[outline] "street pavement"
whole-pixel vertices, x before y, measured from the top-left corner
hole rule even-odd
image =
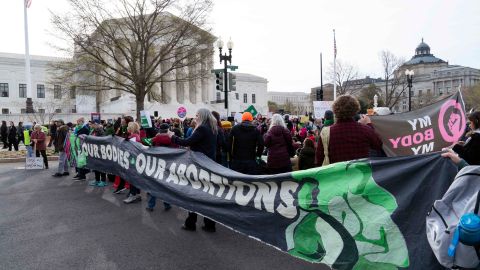
[[[200,229],[202,219],[199,219],[196,232],[183,231],[180,227],[187,215],[185,211],[176,207],[167,212],[163,211],[163,205],[158,202],[155,211],[150,213],[145,210],[146,202],[145,193],[141,203],[125,205],[122,201],[126,196],[112,194],[111,184],[105,188],[89,187],[86,182],[74,182],[71,177],[55,178],[51,176],[57,166],[57,162],[51,162],[50,170],[32,171],[24,171],[22,163],[0,164],[0,269],[179,269],[233,269],[237,270],[270,269],[280,270],[299,269],[329,270],[325,265],[312,264],[301,260],[217,224],[217,233],[207,233]],[[87,177],[92,178],[93,172]]]

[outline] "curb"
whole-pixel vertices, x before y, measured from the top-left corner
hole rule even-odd
[[[21,158],[6,158],[0,159],[0,164],[5,163],[14,163],[25,162],[25,158],[27,157],[23,157]],[[48,161],[56,161],[58,160],[58,156],[49,156],[47,157]]]

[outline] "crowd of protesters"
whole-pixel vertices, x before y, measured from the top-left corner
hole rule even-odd
[[[383,155],[382,142],[375,130],[368,116],[359,114],[360,104],[353,96],[340,96],[332,105],[332,111],[326,111],[322,119],[291,118],[287,115],[274,114],[271,118],[255,118],[249,111],[242,114],[241,122],[237,123],[231,119],[222,119],[218,113],[207,109],[198,110],[195,118],[182,121],[178,119],[152,118],[152,127],[143,128],[130,116],[121,117],[112,122],[88,122],[81,118],[74,124],[59,120],[52,123],[47,131],[41,126],[23,127],[21,122],[16,128],[14,123],[2,121],[1,138],[5,148],[18,150],[19,141],[24,143],[30,153],[35,149],[37,157],[42,156],[47,170],[48,164],[45,148],[52,146],[59,155],[58,171],[52,176],[58,177],[69,176],[69,167],[76,166],[74,181],[86,181],[89,170],[72,161],[72,152],[76,151],[70,142],[81,135],[102,136],[117,136],[134,143],[140,143],[152,147],[188,148],[192,151],[200,152],[223,166],[244,174],[275,174],[318,167],[338,162]],[[460,164],[480,165],[480,112],[474,112],[468,116],[468,133],[445,156]],[[107,178],[112,184],[114,194],[127,194],[123,202],[129,204],[141,201],[141,191],[125,179],[98,171],[93,171],[95,178],[88,184],[97,187],[107,187]],[[196,230],[197,213],[190,212],[182,228],[191,231]],[[215,232],[215,222],[205,217],[202,229],[208,232]],[[148,193],[147,211],[153,211],[156,204],[156,198]],[[164,201],[164,209],[168,210],[172,206]],[[46,132],[50,134],[51,140],[46,144]]]

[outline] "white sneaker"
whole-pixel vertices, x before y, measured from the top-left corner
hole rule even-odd
[[[136,196],[130,195],[126,198],[128,199],[123,200],[124,203],[129,204],[133,202],[137,199]]]

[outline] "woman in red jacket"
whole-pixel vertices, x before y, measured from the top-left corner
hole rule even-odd
[[[34,132],[31,135],[31,140],[32,140],[34,144],[34,148],[36,149],[36,157],[40,157],[40,153],[42,156],[44,161],[45,169],[48,169],[48,161],[46,153],[46,142],[45,144],[46,135],[41,130],[41,126],[37,124],[34,128]]]

